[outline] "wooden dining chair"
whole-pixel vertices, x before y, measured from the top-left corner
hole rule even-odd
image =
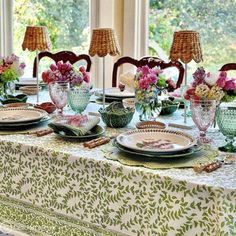
[[[86,61],[87,65],[86,67],[86,71],[89,72],[91,68],[91,59],[89,55],[85,54],[76,55],[76,54],[70,51],[61,51],[56,53],[46,52],[40,52],[38,55],[38,61],[39,63],[42,58],[46,57],[50,58],[55,61],[55,63],[59,61],[63,61],[64,63],[68,61],[72,64],[73,64],[81,60],[82,60]],[[36,58],[34,59],[33,70],[33,77],[36,77]]]
[[[137,68],[143,66],[147,65],[151,68],[158,66],[162,69],[171,68],[171,67],[175,67],[178,69],[179,73],[179,75],[177,81],[176,86],[178,89],[183,81],[184,73],[184,69],[183,65],[179,62],[175,62],[169,61],[171,62],[165,62],[159,58],[157,57],[149,57],[151,56],[144,57],[139,60],[126,56],[118,59],[116,63],[114,63],[112,77],[112,87],[117,87],[117,75],[118,69],[121,65],[126,64],[131,64],[137,67]]]
[[[224,65],[223,65],[219,71],[223,71],[236,70],[236,63],[228,63]]]

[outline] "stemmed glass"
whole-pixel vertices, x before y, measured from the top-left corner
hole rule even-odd
[[[216,104],[217,104],[215,100],[200,100],[190,99],[190,108],[193,120],[199,130],[200,134],[199,139],[201,143],[208,143],[211,141],[210,140],[206,138],[206,132],[209,127],[212,123],[214,119],[215,115],[216,108]]]
[[[69,83],[61,82],[53,82],[49,84],[49,93],[52,101],[55,105],[57,109],[58,114],[61,115],[63,111],[63,109],[67,104],[67,95],[69,87]]]
[[[76,112],[77,114],[81,114],[86,108],[90,100],[91,95],[90,90],[88,87],[76,86],[75,87],[71,87],[69,91],[68,92],[68,102],[72,110]]]
[[[234,137],[236,137],[236,107],[234,106],[235,107],[228,105],[226,107],[226,104],[221,104],[221,105],[217,107],[217,111],[216,116],[217,123],[221,132],[225,137],[226,135],[226,140],[227,144],[225,146],[219,147],[219,150],[226,152],[236,152],[236,148],[233,144],[234,140]]]

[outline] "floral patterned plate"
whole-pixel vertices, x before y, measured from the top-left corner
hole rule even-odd
[[[171,130],[155,129],[145,129],[141,130],[135,130],[129,131],[119,135],[116,139],[119,145],[123,147],[128,148],[135,151],[139,151],[149,153],[174,153],[188,149],[194,146],[197,142],[197,140],[191,136],[183,132]]]
[[[115,140],[114,139],[113,144],[114,146],[118,148],[122,152],[130,154],[136,157],[137,159],[137,155],[139,157],[152,158],[150,159],[157,158],[155,159],[162,158],[177,158],[186,157],[191,155],[202,150],[202,147],[197,145],[184,151],[183,151],[176,153],[170,154],[172,153],[164,153],[166,154],[158,153],[160,154],[154,153],[146,153],[132,150],[124,147],[118,144],[119,143]]]
[[[46,113],[44,110],[32,108],[2,108],[0,114],[0,124],[6,124],[23,123],[36,121],[40,120],[47,115],[47,111]]]

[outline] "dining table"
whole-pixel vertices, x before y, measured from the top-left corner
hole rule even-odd
[[[191,166],[175,167],[171,166],[166,168],[142,164],[130,164],[119,159],[120,154],[113,145],[112,140],[118,135],[129,130],[135,130],[139,115],[135,113],[131,123],[125,128],[109,128],[101,120],[99,124],[105,128],[105,136],[111,138],[110,143],[90,149],[83,146],[83,142],[76,140],[64,139],[53,133],[40,137],[22,133],[14,133],[0,134],[0,229],[12,235],[56,235],[60,236],[79,235],[135,235],[139,236],[170,235],[182,236],[187,235],[207,236],[226,235],[236,235],[236,163],[225,165],[212,172],[195,172]],[[197,138],[199,133],[195,127],[188,130],[168,127],[168,123],[183,120],[183,111],[180,109],[173,114],[164,116],[159,116],[158,121],[164,122],[168,129],[185,132]],[[218,158],[227,154],[218,152],[217,148],[223,144],[225,139],[217,128],[210,128],[207,134],[212,141],[209,147]],[[92,100],[86,109],[85,113],[96,114],[101,105]],[[39,97],[40,101],[50,101],[45,91],[41,91]],[[29,102],[36,102],[36,96],[29,96]],[[67,107],[64,112],[71,112]]]

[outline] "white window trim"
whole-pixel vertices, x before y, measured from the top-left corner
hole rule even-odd
[[[8,55],[12,53],[13,51],[13,0],[0,0],[0,57],[3,57]]]

